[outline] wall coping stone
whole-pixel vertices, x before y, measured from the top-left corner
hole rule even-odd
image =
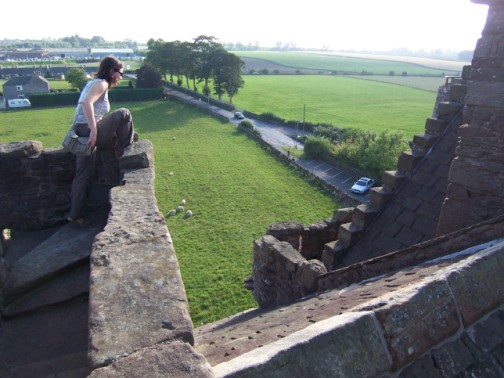
[[[299,376],[386,376],[399,373],[430,351],[439,348],[468,333],[482,321],[501,309],[504,302],[504,280],[500,273],[504,267],[504,241],[497,242],[463,260],[449,265],[403,288],[372,299],[353,308],[344,313],[318,322],[292,334],[212,367],[216,377],[228,377]]]
[[[111,208],[108,221],[103,231],[95,239],[91,255],[91,268],[89,305],[90,309],[89,322],[90,341],[89,360],[93,369],[127,358],[134,352],[165,342],[178,340],[192,345],[194,341],[192,323],[188,310],[188,303],[177,260],[168,229],[162,215],[158,210],[154,190],[153,148],[150,141],[140,141],[124,155],[128,169],[122,169],[124,185],[112,188],[110,196]],[[149,359],[143,360],[132,356],[137,362],[139,371],[149,371],[153,366],[147,366]],[[132,161],[138,162],[137,169],[133,168]]]

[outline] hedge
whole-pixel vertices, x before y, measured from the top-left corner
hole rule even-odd
[[[149,88],[135,89],[129,88],[122,90],[114,90],[109,92],[109,99],[113,102],[138,101],[145,101],[158,99],[163,97],[163,88]],[[76,105],[81,92],[63,92],[61,93],[37,94],[33,94],[28,97],[33,107],[42,107],[63,106]]]

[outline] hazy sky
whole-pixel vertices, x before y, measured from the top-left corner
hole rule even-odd
[[[469,0],[311,0],[305,1],[267,0],[244,1],[231,0],[151,1],[109,1],[87,0],[74,8],[74,3],[61,0],[49,0],[44,2],[25,4],[27,9],[22,9],[17,1],[3,1],[2,6],[2,24],[0,39],[37,39],[60,38],[75,35],[88,38],[98,35],[110,41],[119,41],[129,39],[139,42],[145,42],[151,38],[169,41],[190,41],[202,34],[216,37],[221,44],[226,42],[257,43],[263,47],[273,47],[279,42],[283,44],[292,43],[299,47],[314,48],[328,47],[333,50],[364,50],[383,51],[404,47],[414,49],[473,50],[485,24],[488,6],[473,3]]]

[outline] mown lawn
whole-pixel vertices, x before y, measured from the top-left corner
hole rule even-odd
[[[280,163],[230,123],[222,123],[197,110],[175,102],[151,101],[116,104],[112,104],[116,107],[124,106],[130,108],[134,117],[135,127],[141,138],[151,140],[154,146],[156,178],[155,185],[159,209],[164,214],[178,205],[181,199],[186,199],[185,209],[191,209],[195,215],[186,219],[180,214],[166,219],[174,243],[189,301],[191,314],[195,327],[256,306],[251,293],[243,287],[243,280],[251,274],[252,251],[253,241],[261,237],[269,225],[279,221],[297,221],[309,224],[328,218],[339,205],[331,196],[303,178],[296,172]],[[40,139],[46,147],[58,147],[73,114],[73,107],[0,112],[0,142]]]

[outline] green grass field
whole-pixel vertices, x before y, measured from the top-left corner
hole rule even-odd
[[[181,214],[166,219],[173,240],[190,305],[190,311],[195,326],[220,319],[256,306],[250,291],[243,288],[243,280],[251,274],[252,251],[253,241],[261,237],[269,225],[279,221],[297,221],[310,224],[330,217],[339,206],[332,196],[307,181],[296,172],[280,163],[230,123],[222,123],[197,110],[175,102],[152,101],[114,104],[114,107],[126,106],[133,112],[135,127],[141,138],[151,140],[154,145],[156,178],[155,185],[159,209],[164,214],[176,207],[183,197],[187,202],[184,208],[193,210],[194,216],[185,220]],[[0,112],[0,138],[2,142],[25,140],[41,140],[45,147],[57,147],[69,125],[74,108],[36,109]]]
[[[422,133],[425,127],[425,121],[432,114],[436,93],[406,86],[347,77],[320,75],[260,75],[258,76],[244,76],[245,84],[233,101],[236,107],[258,114],[269,112],[287,120],[302,120],[304,115],[304,106],[306,105],[305,121],[313,123],[327,123],[346,128],[356,128],[378,132],[385,129],[402,132],[409,141],[414,134]]]

